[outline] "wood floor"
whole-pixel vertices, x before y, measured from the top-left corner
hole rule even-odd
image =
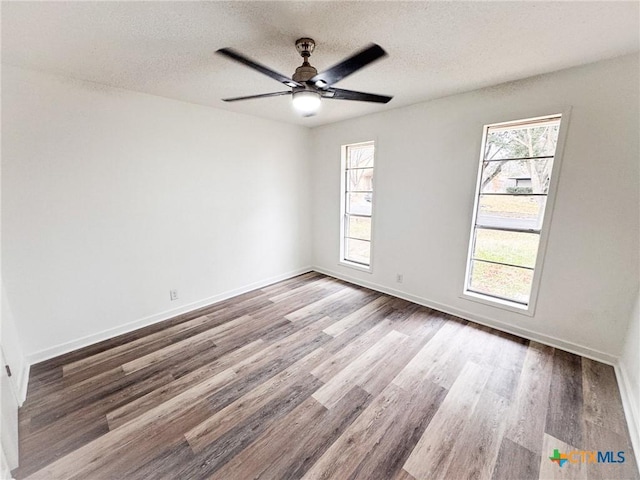
[[[625,479],[639,478],[612,367],[492,330],[401,300],[317,274],[310,273],[33,366],[27,400],[20,412],[21,461],[15,477],[34,479],[380,479],[384,480],[441,479]],[[549,459],[556,449],[565,454],[575,450],[624,452],[625,463],[567,463],[561,467]]]

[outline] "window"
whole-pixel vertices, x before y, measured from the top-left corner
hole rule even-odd
[[[341,192],[341,238],[340,261],[349,265],[369,269],[371,264],[372,214],[373,191],[374,155],[374,141],[343,146]]]
[[[466,277],[465,294],[488,301],[525,310],[529,308],[537,271],[542,262],[539,256],[540,241],[554,167],[561,116],[556,116],[485,126],[468,260]]]

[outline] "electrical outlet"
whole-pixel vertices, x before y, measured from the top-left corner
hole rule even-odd
[[[176,289],[172,289],[171,291],[170,289],[170,300],[173,301],[177,300],[178,298],[178,292]]]
[[[403,274],[399,273],[396,276],[396,282],[399,283],[403,283]]]

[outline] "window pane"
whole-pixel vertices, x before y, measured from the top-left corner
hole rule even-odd
[[[348,148],[347,168],[354,168],[373,167],[374,155],[374,147],[371,143],[370,145],[357,146]]]
[[[373,187],[373,168],[368,168],[364,169],[347,170],[347,184],[346,186],[348,191],[372,191]]]
[[[366,265],[370,265],[370,242],[362,240],[357,240],[345,238],[345,259]]]
[[[553,156],[555,153],[559,129],[559,122],[553,124],[549,124],[542,126],[534,126],[526,128],[518,127],[506,128],[490,128],[487,135],[485,155],[486,160],[498,159],[517,158],[544,156]]]
[[[478,293],[483,293],[507,299],[526,304],[528,303],[531,289],[533,275],[533,271],[516,267],[512,267],[487,263],[479,261],[473,261],[469,289]]]
[[[480,195],[476,224],[484,226],[523,229],[541,229],[546,201],[546,196],[506,195]]]
[[[526,233],[481,229],[477,229],[473,257],[478,259],[520,266],[533,268],[535,264],[539,240],[539,235],[534,233]]]
[[[553,158],[548,159],[483,162],[481,193],[536,194],[547,194],[553,163]]]
[[[346,236],[367,240],[371,240],[371,217],[357,217],[351,216],[346,219],[347,224],[346,229]]]
[[[359,193],[355,194],[347,194],[346,212],[351,214],[368,215],[372,215],[372,202],[371,204],[372,197],[372,193]]]

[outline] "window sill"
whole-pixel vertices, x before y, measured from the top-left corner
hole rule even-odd
[[[532,317],[534,314],[534,309],[531,303],[527,306],[506,300],[496,298],[470,291],[464,291],[460,298],[493,307],[497,308]]]
[[[339,260],[339,265],[348,267],[357,270],[368,273],[372,273],[372,269],[371,266],[367,266],[345,260],[341,260],[340,262]]]

